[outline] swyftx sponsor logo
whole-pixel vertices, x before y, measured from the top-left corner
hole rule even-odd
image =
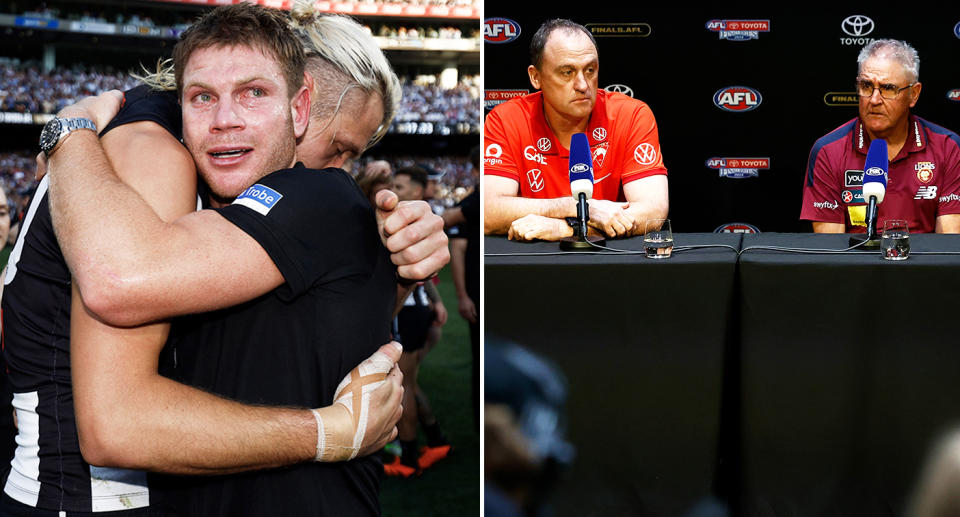
[[[283,195],[276,191],[268,187],[261,184],[254,184],[245,191],[234,200],[233,204],[243,205],[263,215],[267,215],[278,202],[282,199]]]
[[[714,105],[723,110],[733,112],[743,112],[750,111],[757,108],[762,103],[762,96],[758,91],[752,88],[743,86],[731,86],[720,89],[714,94],[713,99]]]
[[[770,166],[770,158],[721,158],[715,157],[707,160],[705,165],[709,168],[719,171],[719,177],[738,178],[746,178],[759,176],[759,169],[769,170]]]
[[[518,23],[510,19],[497,17],[498,18],[488,18],[484,21],[483,30],[484,38],[485,42],[497,44],[508,43],[517,39],[521,32],[521,28]]]
[[[770,20],[711,20],[705,25],[708,30],[719,33],[720,40],[740,41],[744,41],[752,39],[759,39],[759,32],[770,32]]]

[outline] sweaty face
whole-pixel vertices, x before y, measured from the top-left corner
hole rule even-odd
[[[903,90],[893,99],[886,99],[881,96],[880,91],[875,89],[871,97],[859,97],[859,112],[862,123],[872,138],[887,138],[893,133],[906,127],[910,109],[915,105],[919,96],[921,85],[918,83],[913,86]],[[903,68],[898,62],[878,57],[864,61],[858,79],[869,82],[876,86],[890,83],[898,88],[906,87],[910,82]]]
[[[297,145],[297,157],[308,167],[318,169],[329,167],[342,168],[347,161],[358,157],[365,149],[372,136],[380,126],[384,113],[383,101],[378,94],[363,95],[358,89],[352,89],[347,95],[339,113],[325,120],[311,118],[304,137]]]
[[[572,121],[582,121],[590,115],[595,102],[598,83],[598,52],[588,36],[580,32],[557,29],[550,33],[544,48],[540,69],[530,66],[528,71],[532,85],[542,90],[545,107],[549,115],[558,115]]]
[[[275,60],[266,56],[259,50],[244,46],[210,47],[195,51],[188,60],[183,73],[183,90],[181,100],[183,115],[183,138],[195,161],[202,176],[213,192],[216,204],[228,203],[256,181],[273,171],[289,167],[294,161],[295,151],[294,114],[285,79]]]

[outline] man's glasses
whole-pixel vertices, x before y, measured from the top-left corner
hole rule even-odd
[[[880,84],[875,86],[872,82],[860,79],[858,79],[856,83],[858,93],[860,97],[872,97],[874,90],[879,90],[882,97],[886,99],[894,99],[898,96],[900,92],[911,87],[917,83],[912,83],[903,87],[899,87],[894,84]]]

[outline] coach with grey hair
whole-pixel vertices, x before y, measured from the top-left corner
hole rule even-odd
[[[953,132],[914,115],[909,111],[917,104],[922,88],[919,78],[919,55],[907,42],[885,39],[871,42],[859,53],[856,86],[859,98],[859,116],[816,141],[810,153],[806,169],[801,220],[811,220],[815,233],[862,233],[866,231],[866,203],[862,192],[863,172],[866,155],[872,141],[882,139],[887,142],[889,164],[888,183],[884,200],[878,207],[878,228],[889,219],[905,219],[911,232],[960,233],[960,138]]]

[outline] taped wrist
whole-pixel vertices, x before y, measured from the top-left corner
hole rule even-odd
[[[360,450],[367,427],[369,415],[371,393],[382,385],[394,362],[385,354],[379,351],[355,368],[341,381],[335,393],[333,405],[317,409],[312,409],[317,425],[317,447],[315,461],[330,462],[351,460],[356,457]]]

